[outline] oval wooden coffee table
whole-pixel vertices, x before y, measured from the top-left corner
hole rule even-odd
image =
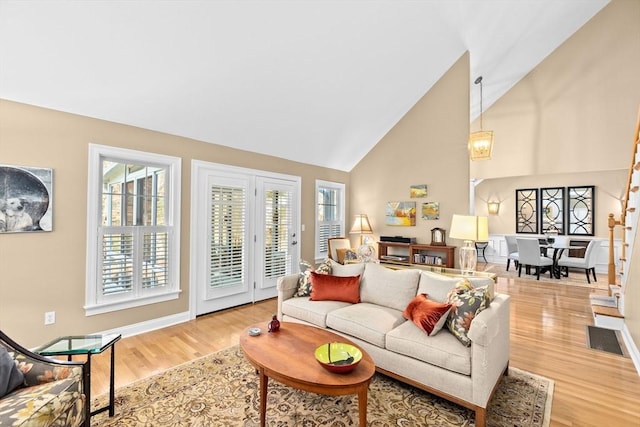
[[[358,394],[359,426],[366,426],[367,396],[369,384],[375,372],[375,366],[371,357],[362,349],[363,356],[361,361],[353,371],[345,374],[336,374],[327,371],[315,360],[314,352],[317,347],[328,342],[343,342],[356,345],[343,337],[327,330],[296,323],[282,322],[280,331],[272,333],[267,332],[266,323],[254,325],[246,329],[240,339],[240,345],[248,361],[257,369],[260,380],[260,426],[266,426],[266,402],[268,379],[273,379],[281,383],[297,389],[327,395],[343,395]],[[259,327],[263,332],[258,336],[248,336],[248,329]]]

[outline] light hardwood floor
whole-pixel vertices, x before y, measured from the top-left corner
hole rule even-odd
[[[640,379],[631,359],[586,348],[586,325],[593,324],[589,298],[590,289],[582,287],[499,278],[496,291],[511,295],[511,338],[510,365],[555,380],[555,389],[552,405],[551,426],[640,426]],[[239,335],[249,323],[264,322],[265,326],[276,309],[276,300],[269,300],[252,305],[227,310],[209,315],[175,326],[123,339],[116,344],[116,388],[177,365],[238,343]],[[93,358],[92,391],[94,396],[108,391],[108,352]]]

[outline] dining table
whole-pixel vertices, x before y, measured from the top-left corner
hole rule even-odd
[[[571,245],[570,242],[557,239],[556,241],[549,243],[540,243],[541,252],[545,256],[549,256],[548,254],[551,249],[553,250],[553,254],[551,256],[553,263],[551,267],[552,269],[552,276],[559,280],[562,276],[560,267],[558,264],[559,259],[561,258],[565,250],[580,249],[585,249],[585,246]]]

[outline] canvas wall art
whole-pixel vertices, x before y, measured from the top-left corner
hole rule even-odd
[[[439,202],[428,202],[422,204],[422,218],[429,220],[435,220],[439,219]]]
[[[52,169],[4,165],[0,165],[0,233],[32,232],[37,231],[52,231]]]
[[[385,224],[395,226],[415,226],[416,222],[416,202],[388,202],[386,206],[385,219]]]
[[[411,185],[410,188],[410,197],[413,198],[422,198],[427,197],[427,185]]]

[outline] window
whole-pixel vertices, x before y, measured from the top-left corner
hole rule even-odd
[[[88,190],[86,315],[91,315],[159,302],[177,298],[179,291],[179,250],[180,158],[91,144],[89,148],[89,186]]]
[[[316,218],[315,255],[316,259],[322,259],[328,257],[328,239],[332,237],[337,237],[344,236],[345,230],[345,184],[316,180],[316,207],[317,211]]]

